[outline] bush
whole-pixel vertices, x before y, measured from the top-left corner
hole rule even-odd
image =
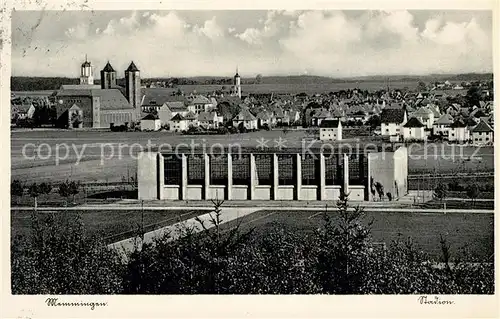
[[[220,126],[217,130],[218,134],[224,134],[224,135],[229,133],[230,132],[229,129],[223,126],[221,128]]]
[[[235,127],[230,127],[229,130],[230,134],[234,134],[238,133],[238,129]]]
[[[31,236],[13,239],[11,255],[11,286],[13,294],[110,294],[122,292],[121,266],[117,261],[117,253],[102,247],[101,241],[85,235],[83,229],[79,215],[66,213],[37,215],[33,213],[31,219],[32,223]]]

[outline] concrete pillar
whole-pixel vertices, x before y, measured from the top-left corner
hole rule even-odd
[[[180,199],[185,200],[187,200],[187,195],[188,175],[188,168],[187,157],[184,153],[181,156],[181,179],[182,177],[181,184],[181,190]]]
[[[153,200],[158,198],[157,168],[157,158],[156,153],[150,152],[142,152],[138,154],[138,158],[137,162],[138,164],[137,170],[138,188],[138,199],[143,200]]]
[[[205,199],[205,200],[209,198],[210,184],[210,159],[208,154],[203,154],[204,160],[204,186],[203,199]]]
[[[279,175],[279,167],[278,158],[277,154],[273,153],[273,166],[272,164],[273,172],[273,181],[272,190],[273,198],[271,199],[276,200],[278,197]]]
[[[254,154],[249,154],[249,158],[250,168],[249,166],[250,172],[250,183],[248,187],[249,187],[249,197],[252,201],[255,197],[255,187],[257,183],[256,168],[255,158]]]
[[[157,168],[158,166],[157,175],[157,182],[158,186],[157,193],[158,191],[157,198],[161,200],[164,199],[163,193],[164,187],[165,177],[164,162],[164,158],[162,154],[158,152],[157,159]]]
[[[227,167],[228,171],[227,176],[228,180],[227,181],[227,188],[226,192],[227,196],[227,200],[231,200],[232,198],[232,186],[233,182],[232,165],[232,156],[229,152],[227,155]]]
[[[323,153],[319,153],[319,171],[320,169],[319,176],[319,186],[318,184],[319,190],[319,200],[326,200],[325,191],[326,185],[325,176],[326,172],[325,165],[325,158]]]
[[[295,199],[297,200],[301,200],[302,179],[302,174],[301,159],[301,155],[302,154],[298,153],[296,155],[296,183],[294,191],[295,191]]]
[[[344,192],[347,194],[349,194],[349,159],[348,155],[344,153],[343,156],[344,165],[343,166],[344,179],[343,184]]]

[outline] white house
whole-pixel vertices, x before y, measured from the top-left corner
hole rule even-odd
[[[453,117],[449,114],[443,114],[438,120],[434,122],[433,129],[433,134],[436,135],[442,135],[448,137],[448,132],[450,129],[450,127],[453,122]]]
[[[222,122],[223,121],[219,121],[219,117],[218,117],[216,112],[212,111],[214,112],[200,112],[198,115],[198,123],[200,127],[202,127],[206,129],[217,129]]]
[[[473,144],[481,145],[493,143],[494,130],[493,129],[486,121],[482,120],[471,130],[472,140]]]
[[[188,129],[188,122],[181,114],[177,114],[171,118],[169,122],[169,130],[175,132],[180,132]]]
[[[459,119],[452,123],[448,132],[448,140],[450,141],[463,142],[468,141],[470,137],[469,132],[469,130],[467,126],[462,120]]]
[[[342,125],[340,120],[332,119],[325,119],[321,121],[320,126],[319,134],[320,140],[331,140],[335,141],[338,140],[342,140]]]
[[[258,113],[256,117],[258,122],[258,127],[262,127],[265,124],[267,124],[269,128],[274,127],[276,124],[276,118],[268,111],[262,111]]]
[[[187,122],[187,126],[188,128],[192,126],[199,126],[198,116],[197,114],[192,112],[188,112],[184,117],[184,118]]]
[[[160,129],[161,127],[161,122],[158,116],[153,114],[149,114],[147,115],[141,119],[140,124],[141,131],[156,131]]]
[[[252,130],[257,129],[257,125],[258,123],[257,119],[248,109],[244,108],[239,112],[237,116],[233,118],[233,127],[234,127],[238,128],[241,124],[242,125],[248,130]]]
[[[422,107],[416,111],[411,114],[411,116],[417,118],[427,129],[431,129],[433,128],[434,120],[434,114],[430,109],[426,107]]]
[[[398,135],[398,136],[402,134],[402,127],[407,121],[407,114],[405,109],[399,108],[384,108],[381,113],[381,135],[388,136],[394,136]]]
[[[198,114],[202,112],[206,112],[210,111],[215,107],[212,101],[206,97],[202,95],[197,95],[191,99],[188,106],[188,110],[191,112]]]
[[[425,141],[427,137],[425,131],[425,126],[418,118],[412,117],[403,125],[403,139],[406,140],[412,140]]]

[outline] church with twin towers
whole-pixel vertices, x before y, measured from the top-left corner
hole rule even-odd
[[[110,128],[111,126],[128,125],[140,119],[142,100],[140,70],[132,60],[124,72],[125,82],[125,87],[117,85],[117,73],[108,60],[106,64],[100,72],[100,85],[95,85],[93,65],[86,57],[80,68],[80,83],[63,85],[53,93],[56,103],[57,126],[63,128]]]

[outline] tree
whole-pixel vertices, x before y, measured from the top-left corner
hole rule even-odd
[[[69,188],[69,182],[67,181],[60,183],[58,187],[58,192],[60,196],[67,199],[70,195]]]
[[[11,195],[15,196],[18,198],[22,197],[24,193],[24,187],[22,183],[18,180],[13,180],[11,183]],[[15,202],[18,203],[18,200]]]
[[[479,188],[477,184],[474,183],[467,186],[466,191],[467,196],[471,199],[472,205],[473,207],[475,203],[475,199],[479,196]]]
[[[73,196],[73,202],[75,202],[75,197],[79,192],[80,186],[81,186],[79,182],[73,181],[67,181],[60,183],[58,189],[58,193],[63,197],[67,199],[69,196]]]
[[[261,84],[262,82],[262,76],[261,74],[257,74],[255,81],[256,84]]]
[[[36,209],[37,206],[37,199],[41,192],[40,186],[35,183],[34,183],[32,184],[31,184],[28,191],[30,195],[34,200],[34,205]]]
[[[337,204],[337,222],[335,223],[331,216],[326,211],[323,217],[324,221],[323,227],[318,231],[316,240],[317,244],[315,272],[317,273],[318,282],[322,289],[322,293],[338,293],[342,294],[358,292],[364,281],[366,260],[370,247],[369,241],[370,235],[370,230],[373,220],[364,225],[363,220],[365,216],[363,208],[356,206],[352,212],[349,208],[347,195],[342,192]]]
[[[436,186],[436,187],[433,194],[434,198],[440,200],[438,201],[442,201],[445,197],[446,198],[448,191],[448,187],[446,184],[440,183]]]
[[[80,182],[75,181],[71,181],[68,186],[69,190],[69,194],[73,196],[73,202],[75,202],[75,197],[80,191],[80,186],[81,186]]]
[[[369,117],[366,123],[366,124],[370,126],[371,129],[374,129],[380,126],[381,124],[381,120],[379,115],[373,115]]]
[[[469,107],[475,106],[479,106],[480,102],[482,98],[481,91],[477,86],[473,86],[469,88],[467,92],[466,99]]]
[[[419,81],[417,87],[417,91],[422,92],[427,91],[427,87],[425,83],[423,81]]]
[[[46,195],[50,194],[52,190],[52,186],[51,184],[46,182],[42,182],[41,184],[40,182],[39,188],[40,194],[44,194]]]

